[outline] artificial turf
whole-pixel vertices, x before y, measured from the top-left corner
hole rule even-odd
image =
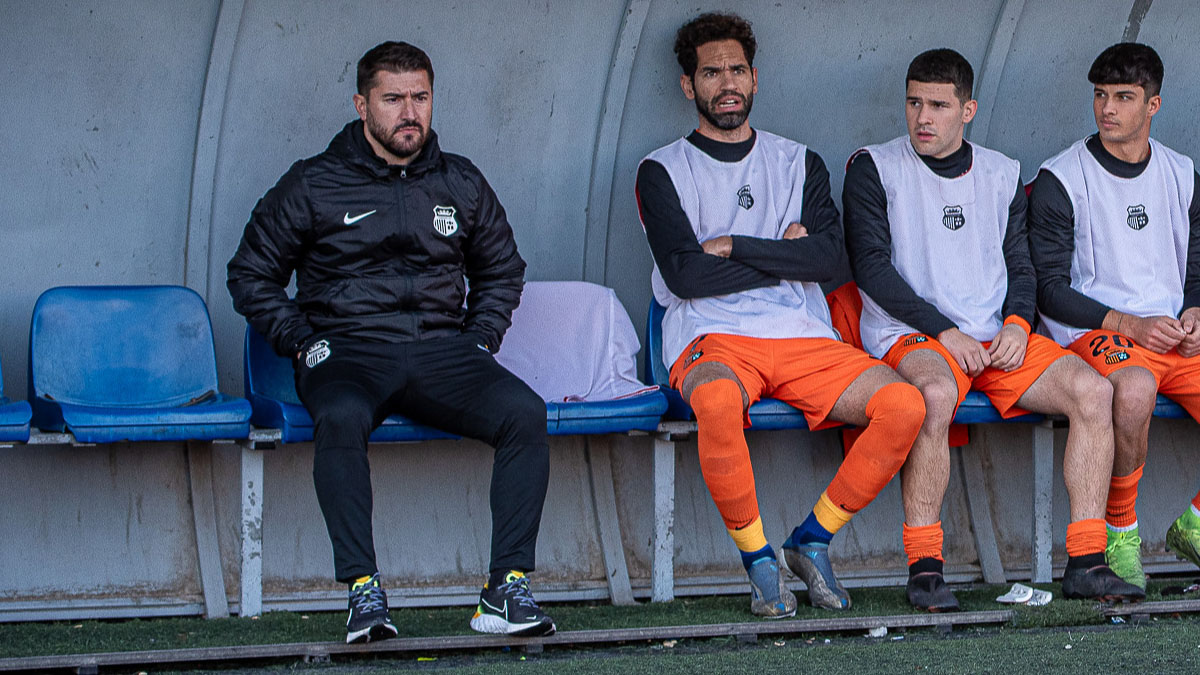
[[[0,624],[0,658],[46,655],[325,641],[340,640],[344,634],[344,612],[269,612],[257,618],[204,619],[179,618]],[[738,595],[679,599],[671,603],[618,607],[602,603],[580,604],[549,604],[545,607],[562,631],[746,622],[756,620],[748,613],[749,598]],[[1059,584],[1041,584],[1056,595],[1054,601],[1043,607],[1016,606],[1016,616],[1009,627],[1014,629],[1044,627],[1100,625],[1106,623],[1095,602],[1062,600]],[[468,607],[391,610],[401,638],[472,634],[467,624],[471,611]],[[805,593],[799,593],[800,606],[796,618],[830,618],[836,616],[881,616],[914,613],[900,588],[853,589],[853,607],[849,612],[835,614],[807,606]],[[994,610],[1008,607],[993,600],[1008,587],[980,585],[957,587],[956,594],[964,611]],[[1147,600],[1161,600],[1160,589],[1171,582],[1151,582]]]

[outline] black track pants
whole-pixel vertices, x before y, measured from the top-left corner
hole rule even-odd
[[[418,422],[491,445],[496,449],[491,486],[492,536],[489,572],[513,569],[533,571],[537,535],[548,482],[549,467],[545,404],[529,386],[498,364],[472,334],[399,344],[357,342],[335,336],[327,339],[329,356],[310,367],[303,358],[296,365],[296,390],[315,422],[314,482],[333,548],[336,580],[344,582],[377,572],[372,532],[372,497],[367,451],[368,436],[389,414],[399,413]]]

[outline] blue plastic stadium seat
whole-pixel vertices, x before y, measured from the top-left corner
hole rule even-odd
[[[1157,397],[1154,413],[1154,417],[1167,418],[1189,418],[1190,416],[1184,408],[1167,397],[1159,393]]]
[[[3,395],[3,383],[2,372],[0,372],[0,441],[28,441],[30,433],[31,407],[26,401],[13,402]]]
[[[647,323],[647,348],[645,352],[645,371],[649,382],[659,384],[667,395],[669,406],[666,415],[669,419],[688,420],[693,418],[692,410],[683,400],[678,391],[668,388],[668,370],[662,359],[662,339],[661,324],[666,309],[651,299]],[[749,412],[753,428],[765,430],[774,429],[798,429],[807,428],[807,423],[800,411],[781,401],[771,398],[764,398],[750,407]],[[1032,414],[1003,419],[983,393],[970,391],[960,406],[954,422],[964,424],[1007,421],[1014,422],[1037,422],[1043,419],[1041,415]]]
[[[668,405],[661,389],[619,399],[606,401],[547,402],[550,435],[619,433],[633,430],[652,431],[657,428]]]
[[[249,402],[219,393],[210,317],[200,295],[180,286],[100,286],[52,288],[41,295],[35,306],[31,323],[29,384],[34,426],[47,431],[70,431],[79,442],[210,440],[248,437],[250,412]]]
[[[294,371],[290,360],[277,355],[263,337],[248,326],[246,331],[244,357],[245,392],[253,411],[251,421],[255,426],[280,429],[282,443],[312,442],[314,422],[295,392]],[[416,423],[400,415],[391,415],[369,436],[372,442],[401,442],[459,438],[454,435]]]

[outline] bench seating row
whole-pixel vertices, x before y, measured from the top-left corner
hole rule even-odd
[[[241,614],[250,616],[261,611],[263,450],[312,440],[312,420],[296,396],[290,361],[277,356],[256,332],[246,330],[244,354],[244,399],[219,392],[211,323],[203,299],[190,289],[176,286],[54,287],[39,297],[31,321],[29,403],[5,399],[0,383],[0,441],[102,443],[121,441],[186,441],[207,615],[228,614],[217,548],[211,478],[211,442],[232,440],[241,444],[242,495]],[[603,514],[600,538],[613,602],[633,602],[621,539],[606,443],[596,442],[608,433],[654,433],[654,528],[652,598],[661,602],[673,598],[674,443],[696,430],[692,414],[677,392],[667,388],[666,368],[661,359],[661,306],[651,302],[644,354],[647,389],[632,374],[638,336],[612,290],[583,282],[530,282],[498,359],[532,385],[547,401],[547,429],[550,434],[587,436],[594,501]],[[1050,422],[1035,414],[1003,421],[985,397],[973,392],[959,409],[957,423],[1023,422],[1033,425],[1034,477],[1034,581],[1049,581],[1053,438]],[[964,453],[969,505],[984,577],[989,582],[1004,582],[978,453]],[[750,416],[757,429],[806,429],[803,415],[780,401],[766,399],[751,407]],[[394,414],[370,438],[377,442],[413,442],[454,437]],[[1181,407],[1160,396],[1157,417],[1186,417]]]

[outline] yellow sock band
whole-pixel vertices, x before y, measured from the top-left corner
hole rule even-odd
[[[847,523],[851,520],[853,514],[839,507],[828,497],[827,493],[823,492],[813,510],[814,515],[821,526],[831,534],[835,534]]]
[[[753,552],[758,551],[768,545],[764,532],[760,516],[744,528],[736,529],[729,529],[727,530],[740,551],[745,552]]]

